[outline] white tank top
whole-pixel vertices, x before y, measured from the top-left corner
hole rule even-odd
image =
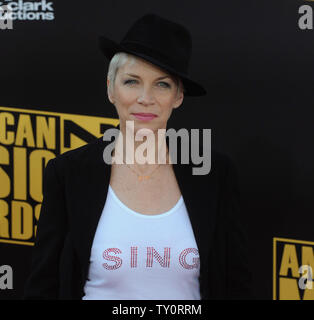
[[[182,196],[172,209],[164,213],[153,215],[147,215],[133,211],[121,202],[109,184],[107,198],[97,228],[92,245],[88,278],[85,284],[83,300],[201,300],[199,284],[200,261],[198,249],[186,207]]]

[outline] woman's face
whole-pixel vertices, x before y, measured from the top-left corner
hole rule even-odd
[[[178,107],[182,104],[183,98],[183,94],[180,89],[178,92],[177,84],[171,76],[156,66],[142,59],[135,57],[133,62],[128,61],[121,67],[117,71],[115,82],[111,91],[108,90],[109,101],[115,105],[121,123],[120,127],[124,127],[127,120],[134,120],[134,131],[144,128],[148,128],[154,132],[161,128],[166,128],[167,122],[171,114],[173,109]],[[157,116],[151,119],[135,117],[135,113],[151,113]]]

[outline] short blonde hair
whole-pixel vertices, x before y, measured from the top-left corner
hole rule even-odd
[[[107,76],[107,78],[109,81],[109,85],[108,89],[111,93],[112,92],[116,77],[118,69],[123,66],[126,62],[134,63],[136,58],[134,55],[123,52],[117,52],[112,58],[109,64]],[[177,95],[180,91],[184,92],[184,86],[180,77],[173,75],[171,75],[173,78],[177,86]]]

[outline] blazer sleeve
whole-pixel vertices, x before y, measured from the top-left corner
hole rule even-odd
[[[55,158],[48,161],[47,165],[44,171],[43,180],[43,200],[40,213],[34,247],[33,247],[30,272],[24,288],[24,299],[57,299],[59,287],[59,261],[67,229],[67,224],[65,202],[62,182],[60,178],[57,174],[57,170],[56,165],[57,159]]]
[[[235,300],[240,299],[253,299],[251,288],[251,284],[252,276],[250,268],[248,248],[248,237],[243,224],[241,221],[241,215],[242,201],[239,187],[237,170],[233,162],[228,157],[225,183],[224,188],[224,199],[226,219],[226,263],[226,291],[227,299]]]

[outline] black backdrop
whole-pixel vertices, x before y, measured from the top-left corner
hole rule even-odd
[[[192,77],[201,81],[208,90],[208,96],[200,98],[186,98],[183,106],[174,113],[170,121],[174,123],[179,122],[183,128],[212,128],[212,143],[215,148],[230,155],[238,167],[244,204],[242,213],[250,240],[250,258],[253,271],[253,290],[257,299],[272,299],[273,282],[273,237],[314,241],[313,224],[314,202],[313,198],[314,164],[313,139],[314,135],[313,84],[314,30],[302,30],[298,27],[299,7],[310,2],[293,0],[257,1],[248,0],[244,1],[143,1],[58,1],[53,2],[55,20],[49,21],[15,21],[13,30],[0,30],[0,60],[1,66],[0,89],[0,106],[117,118],[114,108],[106,98],[105,79],[107,64],[97,46],[97,36],[103,34],[119,42],[132,22],[145,13],[152,12],[186,25],[191,31],[194,43],[193,57],[190,68]],[[25,279],[29,271],[29,264],[32,247],[0,243],[0,266],[5,264],[13,267],[14,282],[12,290],[0,290],[0,299],[17,299],[21,297]]]

